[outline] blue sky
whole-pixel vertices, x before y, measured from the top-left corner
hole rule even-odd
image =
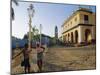
[[[35,13],[34,12],[34,17],[32,19],[32,26],[37,26],[35,27],[39,29],[39,25],[42,24],[42,33],[43,33],[52,37],[54,37],[55,26],[59,27],[58,28],[58,32],[59,34],[57,35],[61,36],[61,26],[63,23],[67,18],[69,16],[77,9],[78,9],[79,6],[78,5],[62,4],[46,3],[29,2],[28,2],[18,2],[19,4],[17,7],[16,5],[12,3],[12,7],[14,8],[15,15],[15,19],[16,20],[12,21],[12,35],[19,38],[23,38],[24,34],[26,34],[27,33],[29,29],[28,22],[29,18],[28,20],[28,13],[27,9],[31,3],[34,5]],[[94,11],[95,13],[95,7],[93,6],[91,6],[93,12]],[[82,4],[82,7],[84,7],[88,8],[90,6],[83,6]]]

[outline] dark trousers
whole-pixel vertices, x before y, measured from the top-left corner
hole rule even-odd
[[[37,61],[37,63],[40,73],[42,70],[42,64],[43,64],[42,60],[43,59]]]

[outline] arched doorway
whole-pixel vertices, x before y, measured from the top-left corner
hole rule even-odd
[[[73,32],[71,32],[71,43],[73,43]]]
[[[70,34],[68,32],[68,43],[70,40],[69,41],[70,38]]]
[[[79,31],[75,30],[75,43],[78,43],[78,32]]]
[[[68,37],[66,33],[66,43],[68,41]]]
[[[91,34],[91,30],[90,29],[86,29],[85,32],[85,41],[86,43],[90,43],[92,38]]]

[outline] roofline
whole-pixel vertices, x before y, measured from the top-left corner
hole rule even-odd
[[[75,15],[79,12],[81,11],[91,13],[91,14],[94,13],[90,10],[85,8],[81,8],[77,10],[69,17],[69,18],[64,21],[63,25],[60,26],[63,27],[66,22],[67,22]]]

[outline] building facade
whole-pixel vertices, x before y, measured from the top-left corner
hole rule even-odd
[[[63,42],[78,43],[91,43],[96,41],[96,14],[89,9],[83,8],[81,8],[77,10],[63,23],[62,28],[62,38]]]

